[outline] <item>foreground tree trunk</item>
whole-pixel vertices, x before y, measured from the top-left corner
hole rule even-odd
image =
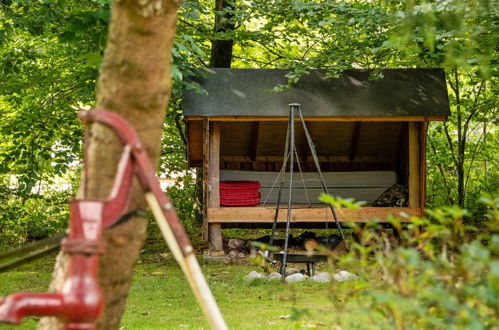
[[[164,115],[171,89],[170,69],[171,51],[176,25],[176,14],[179,2],[174,0],[114,0],[108,41],[97,89],[97,107],[118,113],[128,120],[134,127],[153,162],[157,162],[159,158],[161,133]],[[107,230],[104,234],[107,246],[107,253],[101,257],[100,281],[105,297],[105,310],[97,325],[98,329],[118,329],[131,283],[133,267],[146,237],[147,222],[144,218],[135,217],[129,221]],[[91,132],[90,147],[88,153],[88,176],[83,181],[79,197],[105,199],[108,195],[113,181],[122,147],[113,134],[105,128],[94,125]],[[50,290],[57,290],[63,280],[66,261],[65,256],[60,254],[57,259]],[[146,205],[137,184],[134,190],[131,209],[145,209]],[[39,324],[39,329],[58,329],[59,325],[56,318],[43,318]]]

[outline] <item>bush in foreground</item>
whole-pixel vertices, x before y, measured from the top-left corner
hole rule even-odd
[[[394,227],[400,230],[401,238],[397,245],[385,235],[380,233],[375,224],[365,228],[361,228],[351,225],[360,238],[359,242],[350,244],[350,252],[340,257],[331,255],[332,260],[337,266],[358,273],[363,280],[351,283],[331,284],[329,295],[333,302],[338,324],[343,328],[385,328],[389,326],[398,329],[452,328],[471,329],[496,329],[499,318],[499,262],[498,258],[499,250],[499,197],[481,199],[488,209],[485,231],[478,232],[473,228],[464,225],[463,220],[467,211],[454,207],[444,208],[428,212],[428,218],[411,218],[411,224],[402,229],[398,219],[388,219]],[[324,200],[336,207],[343,206],[356,207],[354,203],[342,201],[326,196]],[[355,318],[341,316],[347,314],[355,313]]]

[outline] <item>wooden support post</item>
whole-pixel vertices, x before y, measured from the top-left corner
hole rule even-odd
[[[203,160],[203,226],[202,231],[204,241],[209,241],[208,222],[208,203],[209,187],[208,176],[209,154],[209,120],[207,117],[203,122],[202,148],[203,156],[202,154]]]
[[[208,208],[216,208],[220,207],[220,132],[220,125],[216,122],[211,122],[209,132],[208,170],[208,176],[206,179],[208,182]],[[208,229],[209,240],[210,246],[210,250],[215,251],[223,251],[223,247],[221,231],[221,223],[210,223]]]
[[[408,129],[408,139],[409,173],[408,183],[409,201],[408,206],[413,208],[417,208],[421,207],[420,195],[421,175],[421,165],[420,142],[421,144],[420,134],[421,132],[419,123],[415,122],[409,122]]]
[[[420,124],[420,160],[421,164],[420,179],[420,207],[425,208],[426,204],[426,143],[428,126],[428,122],[426,121]]]

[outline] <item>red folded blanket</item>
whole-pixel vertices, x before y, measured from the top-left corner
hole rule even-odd
[[[258,181],[220,181],[220,202],[221,206],[255,206],[260,204],[260,200],[261,196],[258,190],[261,186]]]

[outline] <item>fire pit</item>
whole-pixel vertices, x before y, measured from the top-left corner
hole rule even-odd
[[[315,263],[322,261],[327,261],[327,255],[321,254],[307,254],[291,253],[287,253],[286,262],[289,263],[305,263],[307,266],[307,275],[311,276],[315,275]],[[273,253],[273,259],[277,261],[282,262],[284,253],[280,251],[280,253]]]

